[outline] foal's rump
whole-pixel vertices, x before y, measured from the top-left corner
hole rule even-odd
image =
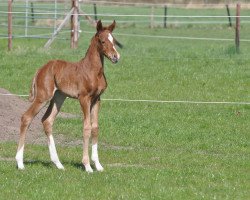
[[[78,63],[73,63],[62,60],[52,60],[39,69],[37,71],[33,79],[29,97],[29,101],[33,102],[36,99],[41,102],[49,100],[52,98],[56,90],[59,90],[67,96],[77,98],[79,93],[83,91],[79,91],[79,84],[83,84],[87,85],[86,81],[87,77],[85,76],[80,76],[79,68]],[[79,83],[79,79],[80,81],[82,83]]]
[[[49,100],[53,95],[56,89],[56,87],[54,79],[54,73],[53,73],[56,61],[49,61],[49,62],[39,69],[36,72],[33,78],[30,91],[29,97],[29,101],[32,102],[36,99],[40,101]]]

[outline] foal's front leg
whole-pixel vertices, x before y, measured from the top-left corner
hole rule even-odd
[[[96,166],[97,171],[102,171],[104,170],[102,166],[99,161],[98,150],[98,136],[99,132],[98,121],[98,115],[100,104],[100,100],[98,100],[93,107],[91,112],[92,122],[92,154],[91,158],[94,163],[95,163],[95,168]]]
[[[90,97],[80,97],[79,99],[80,103],[83,113],[83,134],[83,157],[82,162],[85,167],[86,172],[91,173],[93,172],[93,170],[90,165],[89,155],[88,151],[89,141],[91,134],[91,118],[90,114],[91,104]]]

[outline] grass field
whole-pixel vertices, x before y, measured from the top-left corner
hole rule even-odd
[[[81,164],[82,150],[81,145],[58,145],[58,154],[66,169],[65,171],[58,170],[50,163],[47,146],[28,144],[25,151],[26,171],[17,171],[13,158],[16,154],[16,142],[0,142],[0,199],[249,199],[250,193],[250,150],[249,146],[250,136],[249,120],[250,116],[250,105],[160,103],[138,102],[103,101],[100,113],[100,160],[106,170],[102,173],[88,174],[82,170]],[[114,34],[119,41],[124,44],[124,49],[120,49],[121,59],[117,65],[113,65],[106,59],[105,64],[105,70],[108,82],[108,88],[102,98],[107,99],[117,98],[128,99],[199,101],[250,102],[250,49],[249,42],[241,42],[240,54],[235,53],[234,41],[218,41],[150,38],[129,36],[119,34],[136,34],[178,36],[209,38],[234,38],[234,29],[222,25],[213,27],[209,25],[174,27],[167,29],[158,28],[154,29],[139,26],[123,27],[119,25]],[[45,51],[42,47],[47,40],[27,39],[14,39],[14,47],[11,52],[7,52],[7,40],[0,40],[0,58],[0,86],[16,94],[28,94],[31,80],[37,68],[41,66],[50,59],[63,59],[71,61],[79,60],[85,53],[92,34],[82,34],[78,50],[70,50],[68,40],[56,40],[50,49]],[[67,119],[57,118],[54,128],[54,134],[62,133],[71,141],[82,139],[82,118]],[[78,101],[68,99],[63,106],[62,111],[79,115],[81,113]],[[246,23],[242,27],[241,38],[249,39],[250,26]],[[84,30],[94,32],[94,29],[84,24]],[[217,14],[219,10],[209,10],[210,14]],[[192,10],[193,14],[200,11]]]

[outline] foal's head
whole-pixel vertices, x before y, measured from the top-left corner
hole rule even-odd
[[[102,23],[100,19],[97,23],[97,31],[96,36],[98,40],[98,45],[100,53],[101,53],[107,57],[108,59],[112,61],[112,63],[117,63],[120,57],[120,55],[117,51],[115,47],[115,43],[119,45],[120,43],[116,41],[114,37],[112,36],[112,32],[114,29],[116,25],[116,24],[115,20],[111,25],[107,27],[103,27],[102,24]]]

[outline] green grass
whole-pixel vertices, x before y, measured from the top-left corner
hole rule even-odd
[[[14,157],[17,145],[13,142],[0,143],[0,199],[7,199],[248,199],[250,195],[249,154],[250,131],[249,127],[250,105],[165,104],[136,102],[120,102],[102,101],[100,116],[100,160],[106,170],[102,173],[95,173],[90,175],[84,172],[81,166],[82,149],[81,145],[69,146],[58,145],[58,154],[67,171],[59,171],[50,163],[47,146],[38,145],[27,145],[25,153],[26,171],[16,171]],[[119,35],[119,33],[156,35],[221,38],[234,38],[234,30],[221,25],[213,28],[197,26],[149,29],[145,26],[123,27],[119,25],[114,34],[124,45],[124,49],[118,50],[121,54],[121,60],[116,66],[105,60],[105,70],[108,82],[108,88],[102,97],[106,98],[142,99],[159,100],[221,101],[249,102],[250,70],[249,66],[250,60],[249,42],[241,42],[240,53],[235,53],[234,42],[197,40],[157,39]],[[78,50],[70,50],[68,40],[56,40],[50,49],[45,51],[42,47],[47,40],[21,39],[15,39],[13,51],[7,52],[7,42],[0,39],[0,53],[1,57],[0,68],[0,86],[7,89],[16,94],[28,94],[31,80],[37,68],[41,66],[50,59],[63,59],[71,61],[79,60],[85,53],[92,34],[82,34]],[[62,133],[70,140],[82,140],[82,118],[67,119],[57,118],[54,128],[55,134]],[[78,101],[67,99],[61,111],[81,115]],[[245,23],[242,28],[241,37],[248,40],[250,27]],[[219,10],[203,11],[212,14],[218,14]],[[84,30],[95,31],[91,27],[84,25]],[[197,14],[195,10],[184,10],[193,14]]]

